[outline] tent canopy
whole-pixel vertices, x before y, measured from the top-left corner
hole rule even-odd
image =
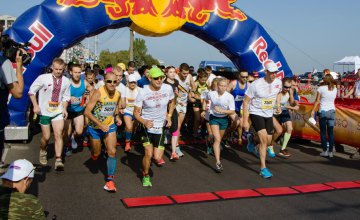
[[[353,65],[355,66],[354,71],[355,69],[355,73],[360,67],[360,57],[358,56],[345,56],[344,58],[338,61],[334,62],[334,65]]]

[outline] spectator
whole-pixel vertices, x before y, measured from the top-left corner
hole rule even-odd
[[[0,53],[0,169],[4,164],[2,160],[2,154],[4,146],[4,128],[10,123],[10,118],[7,106],[8,99],[9,93],[15,98],[21,98],[23,93],[24,83],[22,72],[22,58],[19,54],[20,50],[16,54],[16,72],[13,68],[10,60],[9,60]],[[0,24],[0,39],[2,35],[3,28]],[[3,48],[0,42],[0,46],[1,52]],[[21,49],[22,53],[27,53],[22,49]]]
[[[344,96],[343,97],[343,98],[347,98],[353,94],[354,94],[354,98],[359,99],[360,99],[360,67],[357,71],[357,76],[358,78],[356,82],[355,83],[354,87]]]
[[[11,163],[7,171],[1,178],[3,183],[0,187],[0,219],[45,219],[45,216],[42,205],[41,205],[39,200],[33,195],[29,194],[25,194],[26,191],[30,186],[34,177],[34,172],[35,168],[32,163],[24,159],[20,159]]]

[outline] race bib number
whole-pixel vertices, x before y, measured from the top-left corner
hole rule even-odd
[[[82,97],[76,97],[72,96],[70,100],[70,104],[75,105],[80,105],[82,100]]]
[[[156,134],[162,134],[162,132],[163,128],[161,127],[154,127],[147,129],[148,134],[149,133]]]
[[[102,108],[104,109],[102,109],[100,114],[103,116],[113,116],[114,114],[115,108],[117,107],[113,106],[110,106],[106,107],[106,106]]]
[[[262,101],[261,99],[262,103],[261,107],[263,110],[272,109],[274,105],[274,99],[262,99]]]
[[[47,110],[50,112],[56,113],[57,112],[61,112],[59,111],[59,107],[60,103],[58,102],[54,102],[50,101],[48,102],[48,106]]]
[[[244,96],[236,95],[235,100],[236,101],[243,101],[244,100]]]

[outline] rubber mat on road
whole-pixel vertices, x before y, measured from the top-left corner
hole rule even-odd
[[[353,182],[360,184],[360,180],[356,181]]]
[[[129,208],[138,207],[152,206],[165,205],[172,205],[173,203],[173,201],[169,198],[166,196],[156,196],[152,197],[134,198],[128,198],[122,199],[123,203]]]
[[[178,204],[185,203],[201,202],[210,201],[219,200],[219,197],[218,197],[212,193],[208,192],[209,193],[198,193],[190,194],[174,195],[170,196],[172,199],[176,201],[176,203],[180,203]]]
[[[299,194],[299,192],[295,190],[288,187],[278,187],[276,188],[262,188],[254,189],[258,192],[266,196],[275,196],[286,195]]]
[[[347,182],[333,182],[325,183],[325,184],[333,187],[337,189],[343,189],[356,188],[360,188],[360,184],[355,182],[349,181],[345,181]]]
[[[307,185],[294,186],[290,187],[302,193],[307,193],[318,192],[325,191],[334,190],[334,187],[328,186],[329,185],[319,184],[309,184]]]
[[[246,198],[257,197],[262,196],[261,194],[253,190],[249,189],[246,189],[242,190],[235,190],[225,191],[221,191],[213,192],[221,198],[224,199],[229,199]]]

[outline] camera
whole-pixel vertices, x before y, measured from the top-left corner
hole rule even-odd
[[[17,52],[20,48],[26,50],[24,51],[28,51],[28,46],[32,45],[28,42],[23,44],[18,43],[13,40],[7,35],[3,35],[1,38],[1,42],[3,49],[3,55],[8,58],[11,62],[16,62],[16,56]],[[22,58],[23,65],[28,65],[31,61],[32,58],[31,58],[30,54],[23,54],[21,50],[19,54]]]

